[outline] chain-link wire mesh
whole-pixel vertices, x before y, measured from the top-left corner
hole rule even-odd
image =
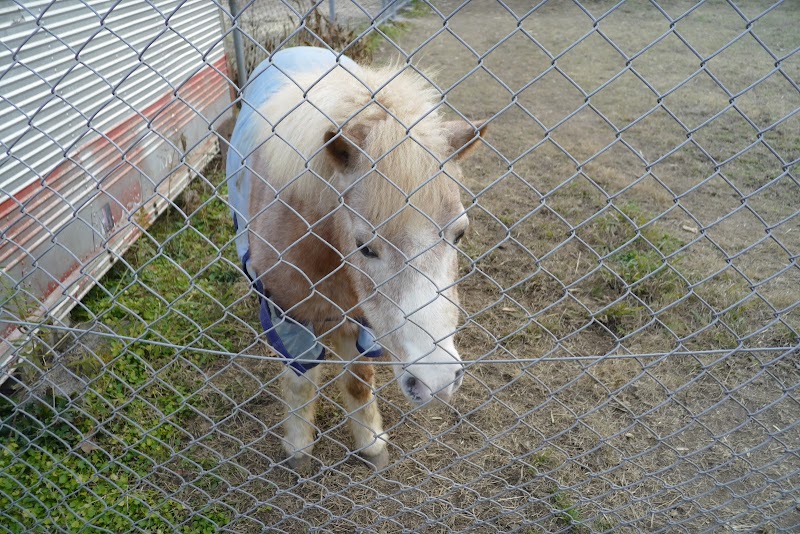
[[[0,530],[10,532],[498,531],[519,532],[788,532],[798,529],[800,337],[800,185],[796,176],[800,154],[800,5],[790,1],[415,1],[400,12],[400,22],[379,26],[378,2],[336,2],[336,27],[328,4],[255,1],[56,2],[31,0],[0,7],[2,135],[2,390],[0,394]],[[261,324],[278,301],[274,324],[287,324],[312,302],[336,313],[313,323],[329,357],[300,374],[290,367]],[[289,107],[258,107],[258,77],[238,88],[232,41],[236,31],[252,52],[246,71],[268,56],[300,87]],[[330,45],[365,64],[394,65],[387,71],[349,65],[295,71],[272,53],[301,44]],[[233,230],[230,169],[263,184],[288,181]],[[341,200],[339,209],[313,217],[294,201],[292,185],[311,175],[337,189],[356,163],[367,169],[344,189],[312,190]],[[386,356],[348,365],[354,349],[344,342],[370,325]],[[347,193],[371,183],[387,184],[373,210],[390,216],[370,221],[361,199]],[[244,275],[236,236],[247,235],[261,288]],[[452,334],[465,367],[430,362]],[[369,236],[330,230],[337,218],[369,224]],[[281,177],[264,153],[299,162],[298,173]],[[390,300],[403,322],[387,327],[375,299]],[[355,80],[339,98],[324,98],[328,79]],[[340,116],[330,114],[366,91],[368,107]],[[400,257],[400,267],[379,281],[376,262]],[[435,385],[444,401],[418,405],[424,386]],[[456,256],[459,271],[432,275],[434,267]],[[427,331],[429,352],[403,352]],[[409,309],[407,299],[434,285],[434,294]],[[303,270],[288,283],[272,284],[282,269]],[[385,153],[374,154],[374,130],[386,135]],[[439,332],[454,305],[460,316],[448,332]],[[338,266],[319,276],[307,267],[328,262]],[[439,220],[457,194],[463,207]],[[469,121],[467,138],[446,134]],[[278,225],[262,223],[278,209]]]

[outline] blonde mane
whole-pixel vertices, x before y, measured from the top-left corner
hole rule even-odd
[[[366,194],[379,201],[372,202],[366,217],[376,225],[393,218],[401,225],[408,216],[395,214],[409,203],[432,215],[438,211],[444,197],[458,196],[454,182],[442,174],[440,159],[448,155],[448,143],[443,121],[436,105],[440,98],[439,92],[419,74],[408,69],[398,73],[398,66],[375,69],[360,67],[351,72],[340,65],[329,72],[322,70],[296,76],[257,111],[269,122],[263,133],[265,141],[259,152],[270,172],[268,181],[284,201],[292,204],[303,203],[324,215],[337,204],[339,195],[348,187],[323,148],[325,132],[340,131],[363,150],[360,158],[363,165]]]

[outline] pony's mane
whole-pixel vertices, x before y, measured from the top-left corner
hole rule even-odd
[[[381,200],[372,204],[368,219],[381,222],[393,217],[404,219],[395,215],[408,201],[426,213],[441,211],[442,198],[453,195],[454,182],[441,174],[442,166],[439,159],[448,154],[448,143],[443,121],[436,105],[441,95],[427,80],[409,68],[402,70],[396,65],[376,69],[363,67],[350,71],[340,65],[329,71],[319,71],[298,75],[258,111],[271,123],[274,134],[264,146],[270,170],[269,181],[276,190],[285,189],[284,198],[301,198],[325,203],[326,191],[334,193],[329,186],[320,182],[320,177],[341,192],[347,186],[330,179],[336,175],[334,164],[323,148],[325,132],[340,130],[350,139],[354,140],[375,164],[374,171],[364,177],[369,195]]]

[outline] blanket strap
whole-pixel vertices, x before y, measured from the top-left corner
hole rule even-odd
[[[325,359],[326,353],[324,346],[317,340],[312,325],[299,322],[281,310],[272,300],[260,279],[253,279],[247,265],[250,259],[249,249],[242,259],[242,268],[258,294],[260,304],[259,317],[269,345],[286,360],[286,364],[290,366],[298,375],[302,375]],[[384,353],[365,319],[350,319],[357,321],[360,327],[356,347],[361,357],[377,358]]]

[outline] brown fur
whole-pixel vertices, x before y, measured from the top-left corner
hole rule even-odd
[[[375,374],[373,365],[369,364],[358,364],[350,367],[349,371],[344,378],[347,392],[360,404],[364,404],[372,398],[372,388],[374,384],[374,378]]]

